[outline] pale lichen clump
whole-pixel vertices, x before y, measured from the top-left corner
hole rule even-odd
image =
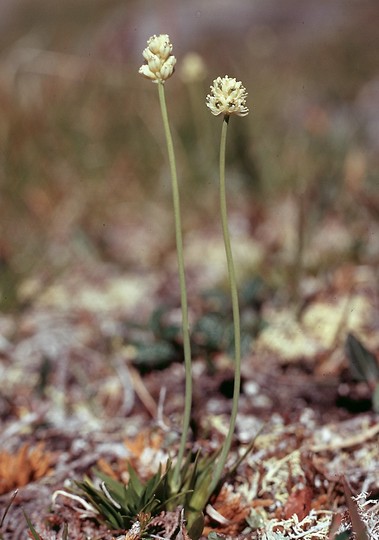
[[[148,39],[147,46],[142,53],[146,63],[139,68],[139,73],[156,83],[163,83],[173,74],[176,62],[176,58],[172,54],[173,45],[171,44],[169,36],[166,34],[162,34],[158,36],[154,35]]]
[[[207,105],[213,114],[216,116],[223,114],[227,116],[234,114],[241,116],[245,116],[249,113],[249,109],[245,106],[247,94],[246,89],[241,82],[227,76],[223,77],[224,78],[219,77],[213,81],[210,94],[207,95],[206,99]]]
[[[366,528],[367,533],[370,540],[379,540],[379,506],[376,499],[370,499],[368,493],[363,491],[357,496],[352,498],[357,504],[358,508],[358,512]],[[343,523],[342,525],[341,530],[346,530]]]
[[[333,511],[311,509],[308,515],[300,520],[295,512],[290,518],[281,520],[275,518],[266,521],[261,536],[262,540],[292,540],[296,539],[309,540],[328,540],[330,527],[333,515]]]

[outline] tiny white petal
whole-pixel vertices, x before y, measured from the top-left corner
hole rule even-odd
[[[147,43],[149,48],[154,54],[158,54],[162,56],[170,54],[172,50],[172,45],[170,42],[169,36],[166,34],[162,34],[158,36],[155,35],[150,38]]]
[[[168,58],[168,59],[162,66],[160,71],[161,77],[164,80],[168,78],[172,75],[174,71],[174,67],[176,63],[176,57],[172,56]]]
[[[155,73],[151,72],[148,66],[149,65],[144,65],[139,68],[139,73],[144,76],[150,79],[155,79],[156,77]]]

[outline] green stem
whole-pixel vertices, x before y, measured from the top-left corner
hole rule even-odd
[[[224,467],[231,447],[235,426],[238,409],[238,404],[240,392],[241,374],[241,348],[239,307],[237,287],[228,224],[226,197],[225,174],[225,158],[227,129],[229,120],[229,116],[225,115],[223,121],[220,146],[220,158],[219,162],[220,172],[220,205],[222,226],[228,270],[229,284],[231,293],[234,328],[235,362],[234,371],[235,369],[233,401],[228,433],[224,442],[220,457],[217,463],[214,476],[208,492],[210,497],[217,487],[223,472]]]
[[[173,474],[173,481],[175,486],[178,486],[179,482],[180,469],[185,451],[189,428],[191,415],[192,397],[192,382],[191,353],[189,329],[188,314],[188,309],[183,252],[183,244],[181,223],[180,202],[174,148],[169,124],[163,83],[159,82],[158,85],[159,98],[164,128],[166,140],[171,173],[173,204],[174,210],[176,242],[178,269],[181,296],[182,326],[185,367],[185,401],[182,432],[179,450],[177,459]]]

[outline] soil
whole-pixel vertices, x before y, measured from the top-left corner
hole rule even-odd
[[[4,510],[14,495],[2,526],[2,539],[16,540],[28,537],[24,511],[43,540],[63,537],[66,522],[70,539],[119,537],[123,531],[110,531],[101,520],[86,516],[82,503],[68,497],[74,481],[96,476],[93,468],[110,466],[122,476],[129,460],[143,479],[150,477],[169,456],[175,457],[180,435],[185,383],[176,288],[166,292],[167,271],[162,271],[147,302],[142,293],[125,308],[121,290],[128,286],[144,288],[150,277],[121,274],[111,267],[100,265],[96,272],[79,268],[49,285],[37,284],[18,315],[3,315],[0,324],[2,330],[1,447],[1,504]],[[304,298],[301,310],[277,304],[279,297],[255,282],[256,297],[246,295],[246,286],[241,284],[243,336],[249,335],[243,360],[242,385],[236,431],[229,466],[254,438],[254,447],[207,510],[204,534],[212,530],[231,538],[252,538],[281,531],[290,536],[305,526],[306,538],[316,538],[314,528],[318,522],[326,539],[332,514],[346,514],[346,491],[342,485],[345,478],[353,494],[369,493],[372,501],[379,496],[378,415],[373,411],[372,386],[354,376],[346,337],[353,334],[367,354],[378,351],[378,305],[372,300],[376,286],[368,267],[362,281],[362,269],[349,265],[337,269],[333,278],[309,298]],[[188,450],[210,453],[221,445],[226,433],[231,407],[234,381],[232,339],[230,335],[231,311],[226,288],[190,297],[193,350],[193,410]],[[169,523],[181,514],[168,513],[160,517],[161,535],[167,539]],[[320,333],[319,311],[335,325],[331,339],[328,326]],[[339,299],[347,295],[348,309],[339,310],[335,295],[338,288]],[[350,318],[362,303],[366,311],[364,317]],[[195,290],[197,277],[192,274],[190,290]]]

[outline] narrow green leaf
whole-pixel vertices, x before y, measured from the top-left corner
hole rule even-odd
[[[142,493],[144,487],[143,484],[138,477],[137,473],[136,472],[130,464],[128,464],[129,479],[128,488],[128,489],[133,488],[135,492],[139,495]]]
[[[95,469],[94,472],[106,485],[112,495],[119,504],[122,504],[125,500],[125,486],[123,483],[118,481],[104,473]]]
[[[129,516],[127,511],[128,509],[121,505],[122,506],[121,510],[116,508],[103,492],[94,487],[92,483],[88,480],[83,481],[85,482],[76,482],[76,484],[84,494],[86,498],[99,512],[103,520],[110,524],[114,528],[123,528],[124,525],[130,521],[133,516]]]
[[[42,539],[35,529],[28,516],[24,510],[23,509],[23,513],[28,526],[31,533],[34,539],[35,540],[42,540]]]

